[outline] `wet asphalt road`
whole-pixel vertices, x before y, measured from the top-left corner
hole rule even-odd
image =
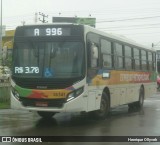
[[[81,115],[77,113],[69,114],[71,113],[65,113],[67,114],[62,113],[56,114],[53,119],[49,120],[44,120],[39,117],[36,113],[32,113],[27,111],[6,109],[0,111],[0,136],[160,136],[160,93],[158,93],[145,100],[143,110],[139,111],[133,110],[128,112],[128,106],[126,105],[121,106],[112,110],[109,116],[104,120],[97,120],[89,117],[85,115]],[[134,145],[132,144],[139,145],[151,145],[149,144],[159,145],[160,142],[156,143],[147,143],[129,142],[121,143],[115,142],[111,143],[103,142],[99,143],[95,142],[65,142],[53,142],[51,143],[37,143],[36,144],[43,144],[48,145],[46,144],[65,145],[106,145]],[[4,145],[14,145],[15,143],[4,143],[0,143]],[[36,143],[29,143],[27,143],[31,145]],[[25,144],[23,143],[17,143],[15,144]]]

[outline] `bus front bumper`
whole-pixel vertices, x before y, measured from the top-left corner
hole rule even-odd
[[[14,109],[22,109],[30,111],[39,111],[54,112],[76,112],[87,111],[87,97],[85,97],[83,93],[81,95],[74,99],[68,102],[64,103],[65,104],[61,107],[35,107],[27,106],[27,107],[22,105],[22,104],[18,99],[14,97],[13,93],[11,91],[11,108]]]

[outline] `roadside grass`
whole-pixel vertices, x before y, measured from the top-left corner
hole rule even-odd
[[[0,102],[0,109],[9,109],[10,107],[10,102]]]
[[[0,83],[0,109],[9,109],[10,107],[10,86],[11,85],[7,84]]]

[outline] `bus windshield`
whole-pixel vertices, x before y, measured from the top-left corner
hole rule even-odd
[[[41,42],[37,41],[26,41],[24,42],[16,42],[14,48],[14,59],[13,74],[15,77],[30,78],[65,78],[80,77],[83,75],[84,69],[84,46],[83,42],[66,42],[62,41],[58,42],[48,41]]]

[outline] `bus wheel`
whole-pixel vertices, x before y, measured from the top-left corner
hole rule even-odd
[[[141,87],[139,93],[139,101],[129,104],[128,103],[129,109],[141,109],[143,107],[144,99],[144,91],[143,87]]]
[[[39,116],[41,116],[43,118],[51,118],[57,113],[53,112],[49,112],[39,111],[37,112]]]
[[[137,102],[135,102],[136,107],[141,108],[143,107],[144,99],[144,91],[143,87],[140,88],[139,97],[139,101]]]
[[[94,112],[96,117],[100,119],[105,119],[106,117],[109,113],[110,109],[110,105],[109,98],[108,94],[107,94],[104,92],[103,92],[101,100],[100,109]]]

